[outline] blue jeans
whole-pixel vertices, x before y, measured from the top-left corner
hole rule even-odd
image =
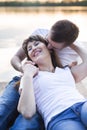
[[[20,114],[17,118],[14,124],[10,129],[11,130],[44,130],[43,124],[41,120],[41,118],[37,113],[30,119],[26,119]]]
[[[17,106],[19,98],[19,94],[15,88],[14,87],[16,82],[20,80],[20,77],[17,77],[17,76],[13,78],[6,87],[1,97],[0,98],[0,130],[9,130],[7,129],[12,130],[44,130],[44,126],[43,121],[39,114],[37,112],[32,118],[28,120],[24,118],[21,114],[19,114],[17,110]]]
[[[48,129],[46,130],[87,130],[87,102],[82,102],[84,103],[79,103],[75,104],[68,109],[52,118],[53,119],[49,122],[48,126]]]

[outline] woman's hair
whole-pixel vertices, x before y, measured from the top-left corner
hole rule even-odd
[[[61,42],[59,43],[64,42],[65,42],[66,45],[70,45],[71,44],[75,41],[78,36],[79,32],[79,29],[75,24],[68,20],[59,20],[61,21],[57,21],[51,28],[51,40],[53,40],[55,42]]]
[[[40,36],[41,35],[37,35],[33,36],[34,35],[31,36],[24,41],[22,45],[22,47],[24,50],[28,60],[31,60],[28,55],[27,46],[29,42],[38,41],[42,42],[43,43],[47,46],[48,44],[47,40]],[[51,58],[54,68],[57,66],[62,68],[63,67],[55,51],[54,50],[50,50]]]

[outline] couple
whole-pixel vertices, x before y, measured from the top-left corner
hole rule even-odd
[[[58,129],[63,130],[66,126],[66,129],[77,130],[78,128],[82,130],[83,130],[87,129],[85,127],[86,123],[84,122],[87,122],[85,114],[86,105],[87,105],[85,101],[86,101],[75,89],[75,82],[77,82],[84,78],[87,74],[86,69],[87,63],[86,56],[85,52],[84,52],[76,46],[72,44],[77,37],[78,35],[78,29],[74,24],[69,21],[66,20],[58,21],[58,22],[52,26],[51,30],[48,36],[48,41],[49,41],[51,45],[50,46],[47,41],[46,39],[46,41],[42,38],[38,36],[33,37],[29,37],[24,43],[23,46],[26,51],[26,53],[33,62],[39,66],[37,67],[33,66],[32,62],[27,63],[21,68],[20,64],[21,63],[15,64],[19,66],[24,73],[20,83],[20,87],[23,87],[21,93],[20,100],[19,96],[13,87],[18,79],[17,77],[12,81],[9,83],[10,87],[9,91],[9,87],[7,87],[0,102],[2,101],[3,103],[4,104],[0,103],[4,109],[7,108],[3,105],[7,102],[5,101],[12,103],[8,100],[3,99],[6,95],[7,90],[9,95],[10,93],[10,89],[11,91],[12,89],[13,103],[13,104],[15,104],[11,110],[8,105],[9,104],[6,104],[11,113],[10,115],[13,115],[12,112],[16,112],[15,110],[18,103],[18,110],[26,117],[31,117],[36,111],[36,104],[37,102],[37,108],[39,112],[42,116],[45,121],[45,126],[50,130]],[[73,66],[70,70],[68,66],[63,68],[61,64],[58,60],[58,62],[54,59],[56,54],[55,55],[54,50],[62,49],[68,45],[74,49],[81,57],[83,61],[83,63],[79,65],[75,66]],[[23,118],[22,115],[19,115],[14,124],[11,130],[15,129],[16,130],[20,129],[24,130],[28,128],[23,128],[25,125],[29,125],[28,130],[31,124],[32,125],[30,129],[31,130],[33,130],[35,125],[35,121],[37,122],[36,124],[36,128],[34,129],[42,129],[38,126],[39,124],[39,119],[38,115],[32,116],[34,117],[28,120]],[[63,33],[62,31],[66,28],[63,27],[67,27],[66,25],[68,25],[68,26],[67,30],[64,35],[59,35]],[[57,49],[51,50],[50,53],[46,47],[47,45],[48,44],[48,48],[52,48],[53,47]],[[5,125],[7,125],[4,118],[4,125],[2,128],[2,130],[6,130]],[[33,93],[32,79],[34,82],[34,92]],[[55,30],[58,29],[58,28],[55,27],[60,27],[60,31],[59,29],[55,35]],[[66,32],[70,29],[71,27],[71,32]],[[8,115],[8,119],[13,117]],[[13,57],[17,58],[18,54],[17,52],[17,55]],[[30,80],[26,81],[28,76]],[[71,123],[70,124],[67,129],[67,124]],[[54,56],[51,61],[52,54]],[[26,99],[26,94],[28,97],[27,101]],[[60,36],[57,40],[57,35]],[[35,48],[36,52],[32,50]],[[5,114],[9,114],[6,111],[5,112]],[[75,96],[76,93],[79,96]],[[38,72],[38,67],[39,69],[40,71]],[[29,81],[29,87],[28,85],[27,81],[28,83]],[[34,93],[35,91],[35,96],[34,98]],[[18,98],[19,99],[19,104],[18,102]],[[30,89],[30,91],[26,90]],[[4,126],[5,129],[3,129]],[[70,37],[65,37],[68,36]],[[70,38],[71,35],[71,40]],[[19,55],[21,54],[20,52]],[[51,57],[50,55],[51,52]],[[82,71],[82,76],[81,74]],[[56,87],[59,86],[61,87]],[[25,113],[28,112],[30,113]],[[36,99],[36,103],[35,102]]]

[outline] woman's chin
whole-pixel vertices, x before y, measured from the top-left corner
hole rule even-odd
[[[36,65],[37,65],[41,64],[43,60],[41,59],[36,59],[38,60],[34,61]]]

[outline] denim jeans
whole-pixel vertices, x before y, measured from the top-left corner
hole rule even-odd
[[[82,102],[84,103],[79,103],[75,104],[68,109],[52,118],[53,119],[49,122],[48,126],[48,129],[46,130],[87,130],[87,102]]]
[[[20,77],[17,77],[17,76],[13,78],[6,87],[3,93],[0,98],[0,130],[9,130],[7,129],[12,130],[44,130],[44,126],[43,121],[39,114],[37,112],[32,118],[28,120],[23,117],[22,115],[17,112],[17,106],[19,98],[19,94],[15,88],[14,87],[16,82],[20,80]]]
[[[11,130],[44,130],[44,126],[43,125],[42,120],[38,113],[37,113],[30,119],[26,119],[20,114],[17,118],[14,124],[10,129]]]

